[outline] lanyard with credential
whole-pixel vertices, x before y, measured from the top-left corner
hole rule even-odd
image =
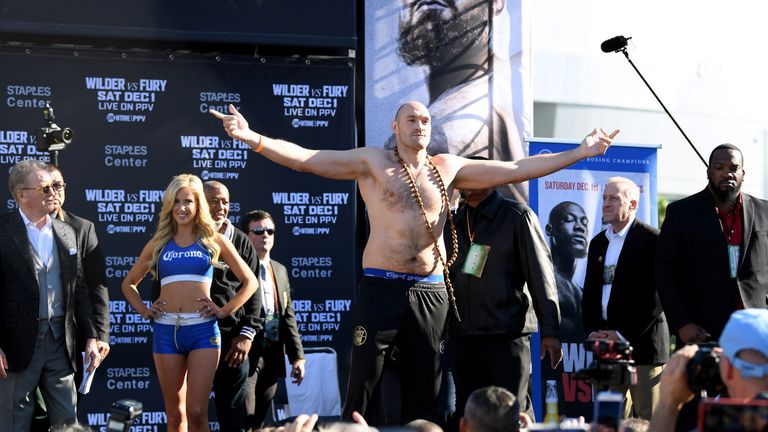
[[[730,226],[726,225],[726,218],[719,217],[721,225],[727,232],[726,236],[727,238],[727,244],[729,264],[729,274],[731,278],[737,278],[738,264],[740,256],[740,245],[732,245],[732,238],[738,215],[735,204],[731,215],[731,221]],[[720,216],[719,211],[717,216]]]
[[[467,208],[466,215],[467,231],[470,242],[470,246],[461,273],[480,278],[483,272],[491,247],[487,245],[478,244],[474,242],[474,234],[471,229],[469,220],[470,216],[469,208]],[[476,223],[480,219],[477,218]]]

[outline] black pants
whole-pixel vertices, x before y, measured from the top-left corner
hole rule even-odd
[[[353,411],[358,411],[373,425],[402,424],[418,418],[429,419],[433,418],[436,398],[440,385],[440,348],[449,307],[447,292],[443,283],[415,283],[365,276],[360,283],[354,321],[354,334],[349,384],[342,417],[349,420]]]
[[[531,371],[531,360],[530,335],[525,336],[504,334],[459,337],[450,340],[450,351],[452,363],[452,369],[456,390],[456,409],[455,418],[462,418],[466,402],[469,396],[474,390],[489,386],[496,386],[505,388],[514,394],[519,402],[521,411],[533,414],[528,397],[528,390]]]
[[[285,378],[284,348],[282,343],[271,343],[262,347],[262,339],[258,336],[254,341],[254,346],[251,351],[251,368],[247,383],[246,405],[247,415],[246,425],[250,429],[258,429],[262,427],[268,410],[276,394],[278,378]]]
[[[221,432],[239,431],[246,431],[246,384],[248,376],[249,364],[248,357],[240,367],[230,367],[224,358],[231,348],[233,334],[222,334],[222,342],[221,353],[213,384],[216,412]]]

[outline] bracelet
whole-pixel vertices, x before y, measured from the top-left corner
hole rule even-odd
[[[259,143],[256,148],[252,149],[256,152],[259,153],[263,150],[264,146],[265,137],[263,135],[259,134],[260,140],[259,138]]]

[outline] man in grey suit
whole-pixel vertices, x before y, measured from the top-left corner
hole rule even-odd
[[[20,209],[0,217],[0,432],[30,430],[35,387],[40,386],[53,425],[74,423],[76,419],[74,371],[78,357],[75,346],[77,334],[87,340],[85,346],[90,372],[101,362],[96,341],[97,335],[87,286],[82,282],[80,253],[78,249],[75,230],[70,226],[49,216],[54,208],[54,191],[51,177],[44,162],[34,160],[26,160],[13,165],[9,174],[9,189]]]
[[[100,247],[94,224],[90,221],[61,208],[66,200],[66,184],[60,169],[52,164],[48,164],[47,168],[51,176],[54,193],[54,210],[50,213],[50,217],[67,223],[75,229],[77,240],[77,247],[82,257],[82,270],[84,281],[89,289],[89,296],[93,310],[94,322],[98,335],[97,344],[102,360],[105,360],[110,351],[109,338],[110,321],[109,298],[104,257]],[[45,431],[50,427],[49,420],[39,387],[36,393],[36,405],[34,410],[35,414],[32,426],[32,431]],[[75,344],[78,351],[83,351],[86,340],[79,333]],[[82,363],[78,362],[75,374],[75,382],[79,382],[83,375]],[[78,393],[78,403],[80,399],[80,393]]]
[[[268,408],[276,392],[278,378],[286,378],[284,357],[286,353],[292,366],[291,376],[298,385],[303,381],[305,370],[304,354],[290,295],[290,284],[285,266],[270,258],[270,252],[274,246],[275,224],[271,214],[262,210],[255,210],[246,214],[241,222],[241,227],[247,234],[253,245],[259,260],[259,291],[254,295],[261,296],[261,319],[263,323],[263,329],[254,339],[250,354],[250,373],[247,385],[246,403],[249,427],[258,429],[263,422]]]

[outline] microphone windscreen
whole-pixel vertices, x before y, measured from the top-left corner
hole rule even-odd
[[[628,38],[620,35],[609,39],[601,43],[601,50],[606,53],[615,52],[625,48],[627,45]]]

